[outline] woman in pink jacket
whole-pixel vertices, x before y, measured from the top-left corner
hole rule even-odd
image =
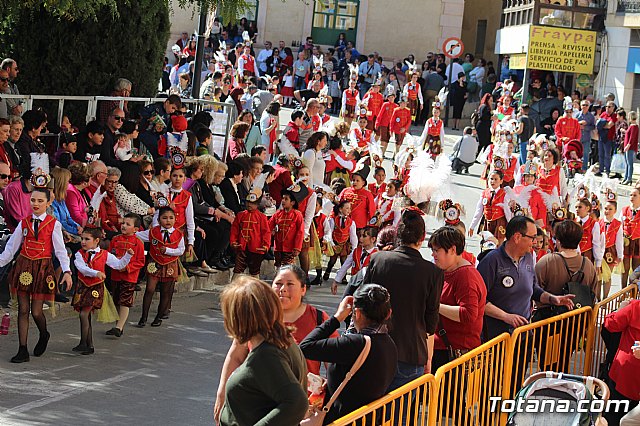
[[[88,186],[89,178],[90,178],[87,165],[80,162],[75,162],[69,166],[71,177],[65,201],[72,219],[77,223],[84,227],[87,221],[87,208],[88,204],[81,192]]]

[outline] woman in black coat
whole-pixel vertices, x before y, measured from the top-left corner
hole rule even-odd
[[[493,101],[493,96],[489,93],[485,93],[481,101],[478,111],[479,118],[475,126],[477,133],[479,144],[479,151],[478,153],[487,147],[491,144],[491,132]]]
[[[397,352],[395,344],[389,335],[385,323],[391,317],[391,305],[389,292],[382,286],[375,284],[368,284],[360,287],[353,296],[346,296],[338,307],[336,314],[314,329],[300,344],[306,359],[326,362],[330,363],[327,372],[327,393],[325,403],[341,384],[365,346],[365,336],[369,336],[371,340],[370,352],[361,367],[354,375],[337,398],[324,419],[324,424],[328,424],[366,404],[371,403],[385,394],[395,375],[397,367]],[[349,332],[337,338],[330,337],[340,326],[340,322],[344,321],[353,311],[352,322]],[[372,382],[371,377],[377,377]]]
[[[452,84],[450,94],[450,103],[453,108],[453,112],[452,116],[453,120],[453,126],[452,130],[458,130],[463,109],[465,103],[468,95],[466,79],[466,76],[464,72],[459,72],[457,77],[458,77],[456,82]]]

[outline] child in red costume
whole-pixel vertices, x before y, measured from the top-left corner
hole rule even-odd
[[[234,269],[234,274],[239,274],[244,273],[245,269],[249,266],[249,273],[253,276],[258,277],[260,272],[260,267],[263,259],[270,246],[271,235],[271,231],[267,217],[263,213],[258,210],[262,193],[260,189],[255,188],[247,195],[246,204],[247,209],[238,213],[231,227],[230,244],[232,248],[236,251],[236,261]]]
[[[294,263],[295,259],[299,254],[302,248],[303,238],[304,233],[302,213],[294,208],[298,204],[288,189],[281,190],[282,198],[281,207],[269,220],[271,232],[274,236],[274,245],[275,267],[278,268],[283,265]]]
[[[372,255],[378,251],[375,244],[379,228],[368,226],[358,231],[358,244],[351,252],[341,266],[331,284],[331,291],[333,295],[337,294],[338,282],[341,282],[345,279],[348,269],[351,268],[351,276],[352,278],[362,269],[368,266]]]
[[[83,355],[89,355],[94,353],[92,334],[91,313],[95,310],[101,309],[103,304],[106,274],[106,265],[117,271],[126,267],[134,253],[132,248],[127,249],[123,257],[118,258],[107,251],[100,249],[99,243],[104,231],[100,228],[86,226],[83,231],[81,237],[81,243],[82,249],[76,253],[74,263],[78,271],[78,281],[72,304],[75,310],[79,312],[79,316],[81,327],[81,336],[79,345],[73,348],[74,352],[79,352]]]
[[[291,115],[291,121],[287,125],[284,130],[283,135],[292,145],[297,151],[300,151],[300,129],[303,124],[303,120],[304,112],[300,110],[295,110]]]
[[[384,167],[376,167],[374,171],[374,176],[375,182],[368,184],[367,189],[371,192],[374,197],[374,201],[378,206],[378,201],[380,196],[386,191],[386,187],[387,185],[385,181],[386,179],[386,173]]]
[[[382,105],[376,120],[375,127],[376,131],[380,138],[381,146],[383,154],[385,153],[390,139],[390,123],[393,112],[398,105],[395,102],[395,90],[389,85],[386,94],[386,100]]]
[[[375,128],[375,124],[379,115],[384,99],[380,91],[380,80],[377,78],[374,84],[365,95],[362,102],[366,105],[367,110],[366,114],[367,124],[366,128],[373,131]]]
[[[340,195],[340,200],[348,200],[351,204],[351,217],[354,221],[357,229],[363,228],[369,224],[376,212],[375,204],[373,196],[370,191],[365,188],[370,169],[366,164],[360,164],[352,175],[351,179],[352,187],[344,189]]]
[[[402,97],[397,108],[395,108],[390,118],[389,131],[394,134],[396,147],[397,151],[404,141],[405,136],[409,131],[411,124],[411,112],[407,106],[407,102],[406,98]]]
[[[353,120],[356,116],[357,112],[360,102],[359,92],[356,88],[357,82],[355,79],[350,79],[348,88],[344,90],[342,97],[342,105],[341,112],[342,116],[347,124],[351,127]]]
[[[138,281],[140,270],[144,267],[145,261],[144,245],[140,239],[135,236],[142,224],[140,216],[135,214],[129,213],[124,218],[121,228],[122,234],[116,236],[110,241],[109,252],[118,257],[122,257],[129,249],[133,249],[134,253],[128,265],[123,270],[113,270],[111,274],[111,293],[115,304],[118,310],[119,319],[114,327],[106,332],[107,335],[112,335],[117,337],[121,336],[128,317],[130,308],[133,306],[135,288]]]
[[[158,154],[161,156],[168,157],[170,153],[167,151],[168,146],[177,145],[177,143],[172,143],[172,139],[186,142],[188,137],[186,131],[188,127],[188,123],[186,119],[183,115],[171,115],[172,132],[168,132],[161,136],[158,142]]]
[[[138,323],[138,327],[143,328],[146,324],[150,307],[157,285],[161,284],[160,299],[156,316],[151,326],[156,327],[162,325],[162,317],[168,314],[176,282],[180,274],[179,263],[179,258],[185,251],[185,247],[183,235],[176,227],[176,215],[171,207],[164,207],[159,208],[157,218],[158,224],[149,230],[136,232],[136,236],[144,242],[150,242],[146,268],[147,276],[147,284],[143,300],[143,306],[141,318]]]
[[[506,210],[510,208],[504,202],[506,194],[501,185],[503,181],[503,173],[498,170],[493,170],[489,176],[489,187],[483,191],[481,198],[478,203],[476,209],[468,234],[470,237],[474,235],[474,230],[482,221],[482,225],[477,232],[488,231],[495,236],[499,245],[505,240],[507,220],[506,219]]]
[[[327,268],[322,279],[328,280],[333,267],[339,257],[342,265],[345,262],[348,255],[353,248],[357,246],[357,232],[355,223],[351,217],[351,203],[346,200],[341,200],[334,206],[332,215],[329,219],[329,226],[331,230],[331,238],[330,242],[333,247],[334,255],[330,257]]]
[[[357,147],[368,151],[368,145],[375,142],[375,136],[373,131],[368,129],[367,126],[368,121],[365,115],[361,115],[358,120],[358,127],[354,128],[349,135],[349,139],[352,147]]]

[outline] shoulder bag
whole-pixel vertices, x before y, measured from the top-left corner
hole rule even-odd
[[[360,368],[368,356],[371,345],[371,338],[365,335],[365,345],[360,354],[340,385],[336,390],[328,402],[320,409],[313,408],[305,419],[300,422],[300,426],[322,426],[326,415],[329,411],[331,407],[349,381]]]

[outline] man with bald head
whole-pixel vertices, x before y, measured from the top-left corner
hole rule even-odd
[[[103,161],[98,160],[90,163],[89,166],[89,173],[90,177],[89,184],[83,191],[89,196],[87,197],[92,198],[95,193],[100,187],[104,185],[107,177],[107,167]]]

